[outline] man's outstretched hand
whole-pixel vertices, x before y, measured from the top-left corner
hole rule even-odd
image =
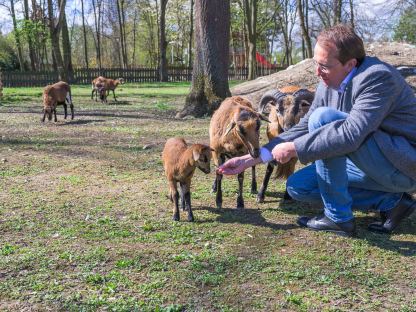
[[[260,158],[256,158],[256,159],[253,158],[249,155],[245,155],[240,157],[235,157],[227,161],[217,169],[217,173],[227,175],[234,175],[238,174],[242,172],[246,169],[250,167],[254,166],[262,162]]]

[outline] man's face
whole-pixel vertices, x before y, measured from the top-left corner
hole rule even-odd
[[[315,71],[316,75],[320,77],[326,86],[334,89],[338,89],[341,83],[356,64],[357,63],[356,59],[352,59],[348,61],[343,65],[336,57],[336,50],[335,46],[321,46],[318,42],[315,47],[314,54]]]

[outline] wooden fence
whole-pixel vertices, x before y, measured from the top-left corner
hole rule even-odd
[[[155,82],[159,81],[158,68],[136,68],[132,69],[112,68],[93,69],[77,68],[69,79],[70,84],[90,84],[93,79],[99,76],[115,79],[121,77],[128,83],[137,82]],[[24,72],[14,71],[12,72],[4,71],[2,77],[4,87],[20,87],[43,86],[54,83],[58,81],[58,72],[54,71]],[[192,68],[176,67],[170,67],[168,70],[168,81],[172,82],[187,81],[191,81],[192,77]],[[234,69],[229,69],[229,80],[246,80],[248,75],[248,68],[236,68]],[[283,69],[281,68],[267,69],[269,68],[257,67],[258,76],[263,76],[271,74]]]

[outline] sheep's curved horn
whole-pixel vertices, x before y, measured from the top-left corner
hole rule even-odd
[[[271,123],[269,119],[260,113],[258,115],[260,119],[269,123]]]
[[[270,90],[263,95],[259,103],[258,112],[262,114],[263,113],[267,103],[271,102],[271,104],[275,106],[278,101],[282,98],[286,96],[288,94],[278,91],[280,90]]]
[[[293,96],[297,99],[304,100],[310,103],[312,103],[314,98],[314,93],[307,89],[300,89],[293,93]]]

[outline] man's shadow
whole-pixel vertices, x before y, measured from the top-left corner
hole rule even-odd
[[[231,208],[225,209],[220,209],[204,206],[192,208],[195,210],[205,210],[213,213],[217,215],[216,221],[224,223],[234,223],[249,224],[264,227],[268,227],[274,230],[291,230],[301,227],[295,223],[289,224],[270,223],[262,215],[263,211],[275,210],[279,210],[289,214],[314,216],[323,212],[322,208],[311,204],[297,202],[293,200],[284,200],[281,198],[276,198],[271,202],[281,203],[275,208],[261,208],[261,204],[259,204],[259,209],[247,209],[239,210]],[[357,228],[358,236],[352,239],[364,240],[369,244],[378,248],[395,252],[407,257],[411,257],[416,255],[416,242],[407,240],[399,240],[395,239],[393,234],[376,233],[370,232],[367,228],[368,224],[379,220],[377,214],[371,213],[366,214],[368,215],[356,217]],[[416,236],[416,213],[403,221],[393,233],[396,234],[412,235]],[[196,220],[197,223],[212,222],[211,220],[207,221],[201,220]]]

